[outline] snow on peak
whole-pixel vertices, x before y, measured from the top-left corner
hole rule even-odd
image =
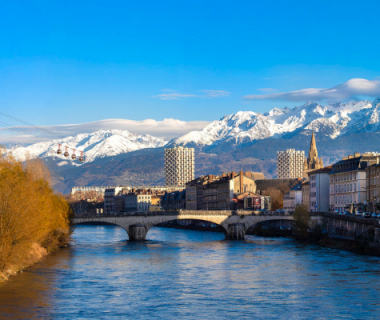
[[[77,150],[75,154],[80,155],[80,151],[84,152],[85,159],[84,163],[91,162],[98,158],[103,158],[146,148],[154,148],[164,146],[167,142],[162,139],[147,135],[140,135],[132,133],[126,130],[116,130],[101,130],[90,133],[79,134],[73,137],[71,136],[62,139],[36,143],[26,147],[14,147],[8,150],[17,160],[23,161],[28,158],[47,157],[54,157],[60,159],[59,166],[76,163],[70,157],[66,158],[62,155],[57,155],[58,144],[62,144],[61,150],[65,151],[64,145]],[[69,150],[71,154],[73,150]]]
[[[264,114],[257,113],[250,111],[240,112],[224,117],[217,121],[212,122],[201,131],[194,131],[174,140],[175,144],[183,145],[194,144],[201,146],[210,145],[215,145],[225,142],[232,141],[236,144],[273,137],[280,137],[285,134],[293,132],[296,130],[314,130],[324,135],[333,139],[341,135],[357,132],[375,132],[380,131],[380,98],[372,102],[368,101],[352,101],[345,103],[339,103],[329,104],[325,106],[309,101],[303,105],[290,109],[286,107],[282,108],[275,108]]]

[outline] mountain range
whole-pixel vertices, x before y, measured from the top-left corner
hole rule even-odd
[[[193,147],[196,151],[196,175],[233,170],[248,170],[261,171],[268,177],[276,177],[276,151],[291,148],[308,151],[312,129],[316,132],[318,150],[325,164],[332,163],[351,152],[379,151],[380,138],[380,98],[372,101],[352,101],[345,103],[336,103],[323,106],[312,102],[293,108],[275,108],[264,114],[247,111],[241,111],[212,122],[200,131],[194,131],[169,141],[148,135],[139,135],[123,130],[102,130],[90,133],[85,133],[51,141],[41,142],[24,147],[14,146],[8,150],[19,160],[38,157],[43,158],[53,173],[53,183],[56,191],[67,192],[73,185],[148,185],[164,183],[164,164],[163,147],[182,146]],[[86,160],[82,163],[56,154],[58,144],[62,144],[63,152],[65,146],[75,149],[77,155],[83,150]]]

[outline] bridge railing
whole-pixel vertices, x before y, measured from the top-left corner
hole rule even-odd
[[[291,216],[292,213],[281,211],[263,211],[233,210],[170,210],[166,211],[159,211],[137,212],[119,212],[93,213],[95,212],[87,213],[77,213],[74,218],[87,218],[110,217],[120,217],[143,216],[151,216],[174,215],[184,215],[188,214],[195,215],[220,215],[227,216],[237,215],[244,216],[248,215],[263,216]]]

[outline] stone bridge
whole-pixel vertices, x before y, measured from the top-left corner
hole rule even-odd
[[[138,240],[145,240],[146,235],[151,227],[164,222],[175,220],[198,220],[210,222],[220,226],[223,229],[226,239],[236,240],[240,240],[244,239],[247,230],[258,223],[271,220],[293,220],[293,216],[275,212],[267,212],[263,213],[244,211],[195,211],[185,210],[183,211],[168,211],[146,212],[134,213],[102,214],[101,216],[96,214],[77,216],[74,220],[74,224],[78,224],[100,222],[119,226],[126,230],[131,241]]]

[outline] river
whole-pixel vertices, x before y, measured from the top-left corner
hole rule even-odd
[[[76,228],[71,246],[47,257],[24,272],[14,277],[0,285],[0,319],[224,319],[251,319],[255,317],[261,319],[378,319],[380,315],[380,258],[361,256],[348,252],[302,244],[290,239],[247,236],[245,241],[223,241],[224,235],[220,233],[158,228],[152,228],[147,235],[148,242],[128,242],[126,232],[119,227],[81,225]]]

